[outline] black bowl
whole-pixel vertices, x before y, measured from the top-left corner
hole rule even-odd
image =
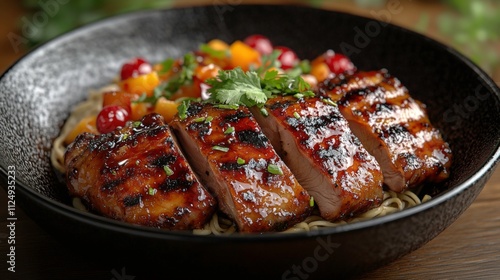
[[[500,155],[500,91],[493,81],[475,65],[454,50],[423,36],[396,26],[353,15],[305,7],[240,5],[236,6],[212,6],[141,12],[119,16],[92,24],[61,36],[29,53],[6,72],[0,79],[0,136],[1,175],[4,187],[8,185],[8,171],[15,168],[16,182],[16,200],[31,217],[77,252],[124,265],[131,274],[164,275],[214,275],[233,278],[254,277],[293,279],[326,276],[354,276],[392,261],[420,247],[444,230],[472,203],[492,173]],[[434,196],[432,200],[398,213],[366,221],[304,233],[215,236],[199,236],[186,232],[170,232],[127,224],[76,210],[68,204],[66,192],[52,168],[49,158],[52,143],[73,106],[86,98],[88,91],[108,84],[126,59],[141,55],[152,61],[179,56],[216,37],[230,42],[254,33],[265,34],[276,44],[290,46],[302,58],[311,59],[329,49],[348,54],[360,70],[387,69],[407,86],[413,96],[427,104],[432,122],[441,129],[454,154],[451,176],[444,184],[430,189]]]

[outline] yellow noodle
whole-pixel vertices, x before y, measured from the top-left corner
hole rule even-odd
[[[102,99],[103,93],[107,91],[118,90],[118,86],[113,84],[102,88],[98,90],[90,92],[88,98],[84,101],[76,105],[72,111],[69,117],[65,122],[58,137],[54,140],[51,152],[51,162],[54,168],[64,174],[65,173],[64,160],[64,155],[66,148],[64,144],[64,140],[67,136],[82,119],[88,116],[97,115],[102,108]]]

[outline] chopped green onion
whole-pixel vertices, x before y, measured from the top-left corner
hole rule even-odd
[[[166,165],[163,167],[165,172],[167,176],[170,176],[174,174],[173,170],[168,166]]]
[[[293,96],[298,99],[305,97],[304,96],[304,95],[300,93],[298,93]]]
[[[300,118],[300,114],[298,112],[294,112],[293,115],[296,119],[299,119]]]
[[[134,122],[133,122],[132,126],[135,128],[141,125],[142,124],[141,121],[136,121]]]
[[[208,123],[212,121],[213,119],[213,117],[212,116],[208,116],[205,120],[206,123]]]
[[[262,115],[267,117],[269,114],[267,110],[266,110],[264,107],[260,109],[260,111]]]
[[[314,207],[315,203],[313,195],[312,197],[311,195],[309,203],[310,207]]]
[[[240,166],[241,165],[245,164],[246,161],[243,159],[239,157],[238,156],[237,162]]]
[[[212,149],[213,150],[221,151],[224,152],[228,152],[229,150],[229,148],[227,147],[219,146],[215,145],[217,146],[213,146]]]
[[[198,122],[197,123],[205,121],[206,118],[204,117],[199,117],[195,119],[194,118],[194,122]]]
[[[214,107],[216,107],[222,109],[231,109],[235,110],[239,108],[239,105],[233,104],[219,104]]]
[[[155,195],[157,191],[157,190],[151,187],[149,187],[148,190],[148,194],[151,195]]]
[[[234,132],[235,131],[234,127],[228,127],[224,132],[224,134],[230,134]]]
[[[322,101],[326,104],[334,106],[338,106],[337,105],[335,102],[328,98],[323,98]]]
[[[277,175],[283,175],[283,173],[281,169],[278,165],[274,164],[269,164],[267,169],[269,173]]]

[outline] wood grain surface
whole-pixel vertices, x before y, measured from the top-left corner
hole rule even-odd
[[[360,279],[500,279],[500,169],[497,169],[473,204],[450,226],[434,239],[419,249],[383,267],[363,275]],[[41,228],[20,209],[16,208],[16,273],[7,272],[6,260],[9,250],[7,226],[7,197],[4,189],[0,187],[0,279],[120,279],[120,275],[126,274],[122,267],[113,267],[104,263],[96,263],[79,255],[63,245]],[[7,39],[6,33],[16,29],[16,21],[25,11],[20,7],[19,2],[1,1],[0,6],[2,23],[0,27],[0,74],[4,71],[17,59],[23,55],[22,51],[15,52]],[[413,12],[424,9],[431,14],[440,12],[444,7],[430,1],[406,1],[406,5],[412,9],[405,9],[401,15],[394,17],[393,22],[407,27],[414,23],[416,19]],[[333,2],[325,7],[368,16],[370,11],[360,9],[345,1],[335,4]],[[431,28],[425,34],[439,40],[443,39]],[[144,279],[139,274],[125,279]]]

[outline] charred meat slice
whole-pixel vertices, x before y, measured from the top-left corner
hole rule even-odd
[[[302,185],[314,199],[318,206],[322,217],[331,221],[348,218],[380,205],[383,198],[382,179],[382,173],[377,162],[362,146],[358,139],[351,133],[347,122],[334,105],[325,100],[318,98],[305,98],[297,99],[288,95],[287,97],[276,97],[268,100],[265,106],[269,116],[264,116],[256,108],[254,113],[265,134],[270,138],[272,143]]]
[[[199,103],[191,103],[187,111],[187,117],[183,119],[176,115],[171,124],[190,161],[204,183],[216,196],[221,210],[233,219],[241,232],[262,232],[283,230],[307,217],[311,211],[309,194],[305,191],[272,147],[268,139],[262,132],[248,108],[242,106],[237,109],[222,109],[215,105]]]
[[[216,210],[216,200],[200,183],[175,143],[169,128],[158,113],[145,116],[140,122],[130,122],[123,128],[117,128],[114,132],[100,135],[82,134],[69,146],[65,155],[65,162],[67,169],[67,184],[71,195],[82,198],[92,209],[106,216],[131,223],[161,228],[183,230],[203,227]]]
[[[443,139],[438,129],[432,126],[427,114],[425,105],[411,97],[408,91],[397,78],[391,76],[385,71],[360,73],[355,77],[346,78],[349,82],[335,86],[320,93],[338,100],[339,109],[349,122],[352,130],[359,138],[368,151],[376,157],[380,164],[384,173],[384,183],[392,190],[400,192],[426,182],[440,182],[448,177],[452,154],[448,145]]]

